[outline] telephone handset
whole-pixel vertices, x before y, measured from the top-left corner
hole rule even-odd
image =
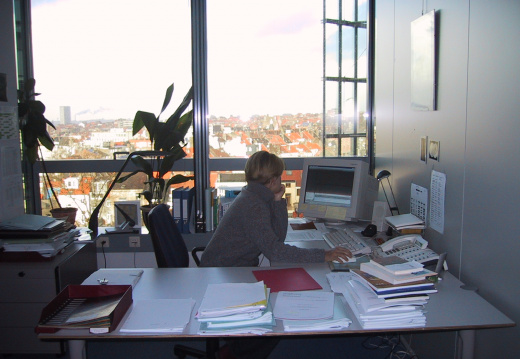
[[[414,244],[422,249],[427,248],[428,242],[421,236],[417,234],[412,234],[408,235],[404,235],[393,238],[384,243],[380,245],[381,250],[385,252],[395,248],[402,247],[408,245]]]
[[[414,260],[420,263],[427,265],[431,263],[435,263],[439,258],[439,255],[432,250],[427,248],[428,242],[418,234],[412,234],[408,235],[403,235],[392,239],[380,245],[382,256],[397,256],[410,261]]]

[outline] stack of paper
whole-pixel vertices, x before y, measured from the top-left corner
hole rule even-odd
[[[437,291],[434,282],[425,279],[413,282],[400,284],[393,284],[360,270],[352,269],[351,273],[355,275],[357,280],[373,290],[379,298],[402,297],[406,297],[418,295],[436,293]]]
[[[275,323],[272,311],[268,305],[269,291],[265,286],[263,280],[255,283],[231,283],[209,284],[198,311],[196,317],[201,323],[198,333],[203,334],[218,335],[248,333],[260,335],[272,330]]]
[[[425,299],[408,300],[388,302],[378,297],[373,290],[362,283],[353,275],[349,273],[330,273],[327,276],[333,290],[342,293],[360,324],[365,329],[375,328],[379,329],[420,327],[425,325],[426,319],[424,314],[423,307],[428,301]]]
[[[284,330],[290,332],[319,331],[331,331],[340,330],[346,328],[351,324],[351,320],[347,318],[343,307],[339,301],[335,304],[335,297],[333,292],[304,291],[296,292],[283,291],[278,293],[274,310],[275,319],[283,319]]]
[[[67,246],[72,243],[78,231],[70,231],[61,233],[49,238],[7,238],[3,239],[3,247],[5,252],[36,252],[45,257],[50,257],[54,256]]]
[[[123,333],[182,333],[190,320],[195,301],[191,299],[161,299],[139,300],[134,302],[133,308],[128,318],[124,323],[120,331]]]
[[[365,263],[361,263],[360,270],[383,280],[391,284],[401,284],[414,282],[425,279],[428,277],[435,277],[437,273],[427,269],[424,269],[422,264],[414,261],[410,262],[397,256],[389,256],[385,257],[375,258]]]
[[[45,257],[53,257],[71,243],[80,231],[72,230],[72,225],[63,220],[45,216],[28,214],[24,214],[6,221],[0,222],[0,238],[3,242],[3,248],[5,253],[15,252],[19,253],[24,252],[33,252]]]
[[[385,222],[398,232],[402,234],[413,233],[420,233],[425,227],[425,222],[421,219],[414,215],[410,213],[409,214],[405,214],[393,216],[385,217]]]

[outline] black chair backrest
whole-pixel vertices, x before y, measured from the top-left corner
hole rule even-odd
[[[153,208],[148,214],[149,228],[158,268],[189,267],[189,256],[185,242],[169,210],[168,206],[164,204],[160,204]]]

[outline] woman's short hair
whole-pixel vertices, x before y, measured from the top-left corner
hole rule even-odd
[[[285,168],[285,165],[284,161],[275,155],[265,151],[259,151],[250,156],[245,165],[245,177],[247,182],[257,182],[265,185],[271,178],[275,178],[281,176]]]

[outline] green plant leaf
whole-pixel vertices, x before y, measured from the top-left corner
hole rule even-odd
[[[167,129],[165,130],[171,133],[172,133],[176,131],[178,127],[178,124],[182,115],[189,105],[193,97],[193,90],[191,87],[190,89],[185,97],[183,101],[176,110],[168,119],[166,122]],[[183,139],[184,137],[185,133],[182,137]]]
[[[42,145],[50,151],[52,151],[54,147],[54,141],[47,132],[46,133],[38,137],[40,144]]]
[[[170,171],[171,171],[173,165],[176,160],[175,156],[171,155],[167,156],[165,156],[162,161],[159,170],[159,176],[161,179],[164,175]]]
[[[190,103],[193,98],[193,87],[191,87],[188,91],[183,100],[172,116],[174,118],[179,118],[181,115],[186,109],[190,104]]]
[[[193,112],[191,109],[190,111],[183,115],[180,119],[175,129],[175,130],[179,132],[183,138],[185,137],[188,131],[192,125],[193,123]]]
[[[154,149],[157,150],[167,151],[170,152],[175,146],[179,144],[179,142],[183,142],[184,138],[180,132],[174,131],[167,129],[167,125],[164,123],[159,123],[158,125],[159,131],[157,131],[156,141],[154,145]]]
[[[194,180],[194,176],[186,176],[178,174],[169,179],[166,183],[166,188],[168,188],[172,185],[186,182],[192,180]]]
[[[167,88],[166,92],[162,108],[158,116],[157,117],[157,121],[159,121],[159,118],[160,116],[165,110],[169,104],[171,100],[174,89],[174,85],[173,83]]]
[[[137,111],[133,123],[133,129],[132,133],[134,137],[144,126],[147,130],[149,134],[150,140],[152,143],[154,139],[155,129],[157,119],[153,113],[141,111]]]
[[[146,173],[149,178],[153,178],[153,168],[149,161],[138,155],[134,155],[136,156],[132,156],[130,160],[139,168],[145,173]]]

